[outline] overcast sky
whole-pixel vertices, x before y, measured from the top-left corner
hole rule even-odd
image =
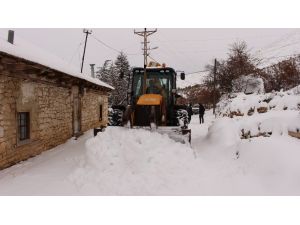
[[[245,40],[248,44],[249,49],[254,53],[265,48],[295,31],[295,29],[191,29],[165,29],[161,28],[154,34],[149,37],[150,47],[158,47],[158,49],[150,51],[150,54],[154,59],[171,67],[177,70],[183,70],[187,73],[191,73],[195,71],[203,70],[206,64],[212,62],[213,58],[221,59],[226,57],[229,45],[238,40]],[[88,39],[84,69],[86,73],[90,73],[89,66],[90,63],[94,63],[98,66],[101,66],[105,60],[114,60],[118,54],[118,51],[124,51],[128,56],[129,61],[132,66],[143,66],[143,59],[141,47],[142,37],[134,35],[134,29],[117,29],[92,29],[92,34]],[[82,57],[85,36],[82,29],[23,29],[15,29],[15,34],[30,42],[63,59],[80,70],[81,57]],[[100,40],[116,50],[110,49],[95,39]],[[8,29],[0,29],[2,38]]]

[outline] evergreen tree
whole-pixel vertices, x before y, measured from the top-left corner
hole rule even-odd
[[[103,81],[109,84],[115,88],[110,94],[109,99],[109,104],[112,105],[126,105],[127,95],[128,81],[129,83],[130,66],[127,57],[122,51],[117,57],[114,63],[112,63],[108,60],[106,60],[96,73],[98,78]]]
[[[111,85],[112,85],[112,78],[110,74],[110,67],[112,66],[110,60],[106,60],[103,64],[101,68],[100,66],[98,71],[96,71],[96,77],[101,80]]]
[[[130,72],[130,67],[129,62],[126,55],[122,52],[117,56],[116,62],[115,60],[115,63],[114,63],[118,73],[123,75],[122,76],[126,79],[124,80],[128,80]]]

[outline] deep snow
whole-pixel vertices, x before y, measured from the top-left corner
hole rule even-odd
[[[92,138],[92,132],[88,132],[77,140],[70,140],[66,143],[40,155],[0,172],[0,195],[7,195],[300,195],[300,165],[298,161],[300,154],[299,144],[300,140],[286,136],[263,137],[241,140],[238,133],[239,121],[227,118],[215,119],[210,110],[205,117],[205,124],[199,125],[197,115],[193,116],[191,125],[192,131],[192,146],[181,144],[173,141],[165,135],[143,130],[128,130],[118,127],[110,127],[103,133],[99,133],[97,137]]]

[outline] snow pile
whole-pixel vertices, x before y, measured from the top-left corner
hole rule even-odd
[[[167,135],[163,135],[141,129],[129,129],[117,127],[111,127],[104,132],[99,134],[94,138],[89,139],[86,143],[86,149],[85,156],[81,158],[80,163],[81,166],[73,173],[68,178],[82,188],[92,188],[84,186],[89,185],[100,191],[104,194],[115,194],[122,190],[122,194],[149,194],[153,193],[160,194],[160,190],[166,194],[169,188],[183,191],[186,177],[186,171],[189,170],[195,161],[192,149],[187,145],[180,144],[169,139]]]
[[[240,146],[238,162],[240,167],[241,176],[241,180],[245,179],[244,182],[248,182],[248,187],[246,192],[250,193],[254,190],[260,190],[258,194],[271,195],[298,195],[296,189],[300,184],[299,175],[300,177],[300,166],[298,158],[300,155],[299,140],[297,139],[285,136],[278,137],[265,138],[261,137],[250,140],[242,140],[243,144]],[[287,194],[287,189],[291,190]]]
[[[300,95],[300,85],[297,86],[293,88],[286,92],[288,93],[296,95]]]
[[[61,59],[26,41],[19,37],[20,36],[15,35],[14,44],[11,44],[4,40],[0,38],[0,51],[8,54],[14,56],[33,62],[43,65],[50,68],[61,72],[90,82],[110,89],[114,89],[113,87],[98,79],[93,78],[89,75],[85,75],[81,73],[71,65]]]
[[[298,86],[296,88],[283,92],[283,91],[264,94],[255,94],[247,95],[243,93],[234,93],[226,96],[226,95],[222,96],[221,101],[217,105],[217,112],[221,115],[235,116],[233,112],[238,112],[240,116],[246,115],[250,116],[254,114],[259,113],[258,108],[266,108],[266,110],[300,110],[300,95],[297,91]]]
[[[234,115],[233,112],[238,112],[240,116],[241,115],[247,115],[248,111],[255,108],[256,109],[262,107],[268,107],[267,103],[263,101],[265,95],[258,95],[254,94],[250,95],[247,95],[243,93],[239,93],[235,94],[231,94],[227,96],[222,96],[221,101],[217,104],[217,108],[216,110],[219,115],[229,115],[227,116]]]
[[[283,135],[287,135],[289,131],[295,131],[299,130],[300,126],[300,114],[296,111],[289,110],[285,111],[271,111],[267,113],[263,114],[258,114],[250,117],[246,116],[238,118],[234,118],[239,125],[239,129],[241,132],[241,136],[244,138],[260,136],[268,136],[272,135],[274,136]]]
[[[300,140],[283,135],[266,138],[259,137],[251,139],[238,140],[237,135],[239,127],[239,117],[229,118],[215,118],[210,109],[205,115],[205,124],[199,124],[199,120],[196,115],[192,117],[191,127],[192,131],[192,149],[187,145],[177,143],[165,136],[160,134],[139,129],[127,130],[121,127],[110,127],[103,132],[94,137],[91,130],[76,140],[70,140],[66,143],[35,157],[0,172],[0,195],[300,195],[300,166],[299,162],[300,152],[299,146]],[[272,111],[272,113],[293,112],[292,111]],[[264,116],[270,113],[258,114]],[[243,118],[256,118],[244,116]]]
[[[300,97],[298,91],[298,87],[284,92],[283,91],[264,94],[255,94],[247,95],[243,93],[234,93],[227,96],[223,96],[221,100],[217,105],[217,111],[219,116],[227,116],[232,118],[237,122],[241,138],[245,138],[263,136],[268,137],[272,135],[287,135],[290,131],[295,132],[299,132],[300,128]]]
[[[229,118],[224,117],[217,120],[208,128],[207,138],[210,143],[225,146],[225,147],[234,145],[239,144],[240,140],[239,132],[237,122]]]

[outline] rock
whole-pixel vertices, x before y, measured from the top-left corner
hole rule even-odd
[[[255,111],[255,107],[253,108],[251,108],[249,109],[247,114],[248,116],[252,116],[253,115]]]
[[[259,107],[258,109],[257,107],[257,112],[260,113],[264,113],[268,111],[268,108],[266,107]]]
[[[294,137],[300,139],[300,133],[298,129],[298,132],[288,131],[288,134],[292,137]]]
[[[234,117],[232,116],[244,116],[244,114],[239,111],[234,111],[230,112],[230,113],[229,117],[232,118]]]

